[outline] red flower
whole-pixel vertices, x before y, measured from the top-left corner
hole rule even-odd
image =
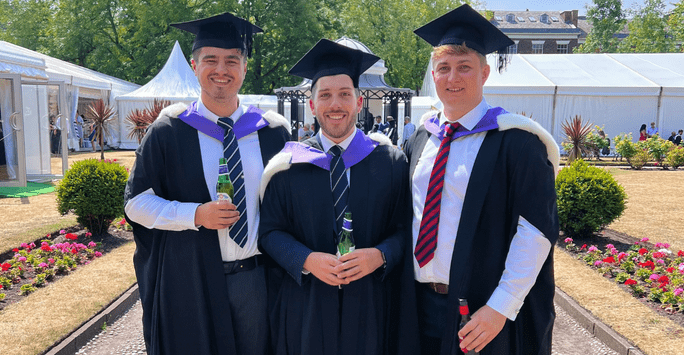
[[[677,254],[677,256],[682,257],[684,257],[684,252],[683,250],[679,250]]]
[[[649,251],[645,248],[640,248],[642,249],[639,249],[638,253],[641,255],[643,255],[647,253]]]
[[[638,282],[632,279],[628,279],[625,281],[625,285],[636,285],[637,283]]]
[[[586,249],[587,245],[588,244],[583,244],[581,248],[579,249],[582,250]]]
[[[653,255],[653,257],[659,259],[664,257],[665,255],[665,253],[661,252],[654,252]]]
[[[4,263],[0,265],[0,266],[2,269],[2,271],[6,271],[10,269],[11,268],[11,264],[7,263]]]
[[[675,267],[670,267],[665,270],[669,273],[673,273],[675,269],[673,268]]]
[[[655,266],[655,264],[650,260],[647,261],[642,263],[637,264],[640,266],[646,268],[650,268],[648,269],[654,270]]]
[[[78,237],[77,235],[72,233],[69,233],[65,235],[66,238],[71,240],[75,240],[79,238]]]
[[[615,260],[613,256],[609,256],[611,257],[608,257],[602,260],[605,263],[615,263]]]
[[[662,275],[664,276],[660,276],[657,281],[661,283],[662,284],[668,284],[670,281],[668,276],[666,275]]]
[[[2,287],[4,286],[0,285],[0,289],[4,288]]]
[[[18,248],[15,248],[11,250],[16,253],[17,252],[20,250]]]
[[[71,251],[72,254],[76,254],[78,253],[78,249],[76,248],[72,248]]]
[[[45,244],[41,246],[41,250],[45,251],[46,252],[51,252],[52,250],[52,249],[49,245]]]

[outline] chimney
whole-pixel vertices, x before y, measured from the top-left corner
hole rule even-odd
[[[561,12],[561,16],[566,24],[573,24],[576,28],[578,24],[578,10],[571,10],[569,11],[565,11]]]

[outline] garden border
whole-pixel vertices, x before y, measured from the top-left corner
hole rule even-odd
[[[96,335],[100,333],[103,323],[110,325],[130,309],[139,298],[138,284],[135,283],[105,309],[86,322],[76,330],[41,354],[48,355],[70,355],[75,353]],[[632,344],[624,337],[605,324],[584,308],[557,286],[555,290],[554,301],[577,322],[591,334],[621,355],[645,355],[642,351]]]

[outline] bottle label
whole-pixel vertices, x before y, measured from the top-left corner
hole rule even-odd
[[[219,175],[225,175],[229,173],[227,164],[219,164],[218,176]]]
[[[232,203],[232,200],[228,193],[219,192],[217,193],[218,201],[226,200],[230,203]]]
[[[352,231],[352,221],[347,219],[344,219],[342,228],[348,231]]]
[[[336,255],[338,259],[343,255],[347,254],[354,251],[356,247],[352,246],[345,251],[343,249],[342,253],[339,246],[337,249]]]

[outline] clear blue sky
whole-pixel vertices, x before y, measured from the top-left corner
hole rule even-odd
[[[481,3],[485,4],[485,8],[491,10],[517,10],[544,11],[559,10],[557,11],[570,10],[579,10],[579,15],[586,15],[586,4],[593,6],[593,0],[480,0]],[[643,6],[645,0],[622,0],[622,6],[623,10],[631,8],[636,4]],[[664,2],[667,4],[666,9],[671,9],[674,7],[669,3],[677,0],[668,0]]]

